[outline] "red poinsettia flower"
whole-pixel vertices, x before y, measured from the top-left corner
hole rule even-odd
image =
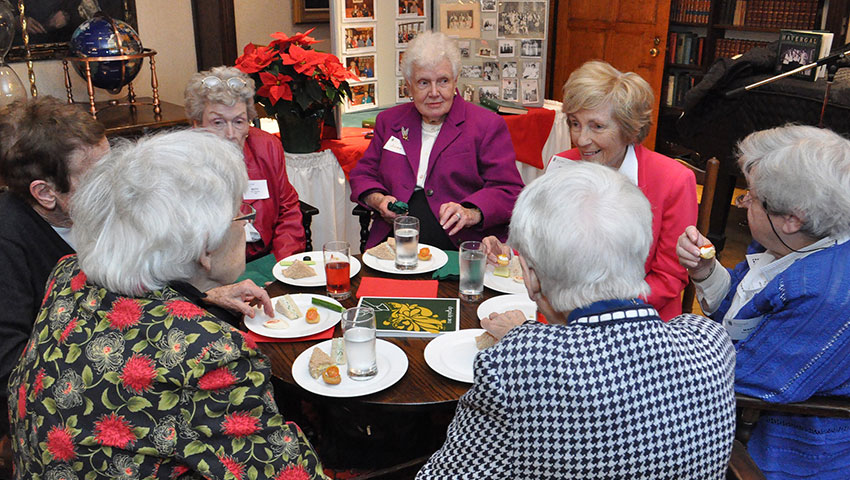
[[[245,466],[239,463],[230,456],[224,455],[220,455],[218,459],[237,480],[242,480],[245,470]]]
[[[43,389],[43,380],[45,376],[45,371],[42,367],[37,374],[33,384],[33,390],[34,396],[36,399]]]
[[[19,418],[22,419],[26,416],[26,384],[22,382],[18,389],[18,410]]]
[[[203,390],[218,390],[231,387],[235,383],[236,378],[230,370],[230,369],[225,366],[206,373],[199,379],[198,384],[199,388]]]
[[[193,303],[181,300],[166,301],[165,309],[172,315],[182,319],[189,320],[197,319],[205,314],[205,310]]]
[[[282,50],[291,45],[300,46],[306,46],[318,43],[318,41],[308,35],[314,31],[315,27],[303,33],[297,33],[291,37],[281,32],[277,32],[270,35],[275,39],[269,46],[276,46]]]
[[[157,374],[154,367],[154,363],[148,356],[135,354],[127,361],[123,369],[120,377],[124,386],[128,391],[132,391],[139,394],[150,389],[152,383]]]
[[[128,298],[121,298],[113,303],[111,311],[105,316],[110,323],[110,327],[117,330],[124,330],[136,324],[140,319],[142,312],[142,308],[135,300]]]
[[[243,50],[243,55],[237,58],[235,65],[236,68],[245,73],[255,73],[260,71],[274,61],[277,57],[278,53],[275,49],[265,46],[259,46],[252,44],[247,44]]]
[[[58,343],[63,344],[66,340],[70,334],[76,327],[78,322],[78,318],[74,317],[63,330],[60,336]]]
[[[94,423],[94,433],[95,439],[99,444],[114,447],[126,448],[134,444],[137,439],[133,431],[133,426],[123,417],[112,412],[110,415],[102,415],[99,420]]]
[[[76,456],[73,439],[71,432],[67,427],[60,428],[54,425],[47,434],[46,444],[48,452],[53,456],[54,460],[68,462],[74,459]]]
[[[273,480],[309,480],[310,476],[303,467],[299,465],[295,466],[294,465],[286,468],[281,471]]]
[[[268,97],[273,105],[281,99],[291,101],[292,99],[292,93],[291,88],[288,82],[292,80],[291,76],[281,74],[275,75],[265,72],[259,72],[260,78],[263,84],[257,91],[257,95]]]
[[[80,271],[77,275],[72,278],[70,284],[72,291],[77,291],[81,289],[85,285],[87,278],[84,272]]]
[[[345,68],[334,55],[327,54],[322,63],[318,65],[320,71],[328,80],[332,82],[335,88],[338,88],[342,81],[351,80],[360,80],[357,76]]]
[[[232,414],[226,415],[224,420],[221,425],[224,434],[234,437],[244,437],[255,433],[260,429],[259,424],[259,420],[248,412],[237,412]]]
[[[310,76],[315,70],[316,66],[323,62],[324,58],[324,54],[310,50],[304,49],[296,45],[291,45],[287,53],[281,51],[280,56],[284,65],[293,65],[293,67],[298,73]]]

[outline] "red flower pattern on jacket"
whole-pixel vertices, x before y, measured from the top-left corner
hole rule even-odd
[[[309,480],[310,476],[301,466],[289,466],[281,471],[273,480]]]
[[[224,434],[238,438],[247,436],[256,433],[260,429],[259,424],[259,420],[248,412],[235,412],[235,413],[227,415],[221,425]]]
[[[19,418],[24,418],[26,414],[26,383],[21,383],[18,389],[18,410]]]
[[[242,480],[245,471],[245,467],[231,457],[226,455],[222,455],[218,458],[228,471],[235,476],[237,480]]]
[[[150,389],[152,383],[157,374],[152,360],[144,355],[134,354],[126,363],[120,377],[125,388],[138,394]]]
[[[236,382],[236,378],[230,370],[225,366],[211,371],[205,374],[199,379],[198,384],[200,389],[210,391],[224,389],[232,386]]]
[[[188,320],[200,318],[205,314],[205,310],[190,302],[179,300],[175,300],[166,302],[165,309],[172,315],[182,319]]]
[[[48,452],[53,456],[54,460],[68,462],[74,459],[76,456],[74,445],[73,436],[69,429],[64,425],[61,429],[57,426],[53,426],[47,435],[46,443]]]
[[[60,335],[59,342],[61,345],[66,341],[68,337],[73,331],[77,327],[78,317],[74,317],[65,327]]]
[[[134,444],[136,440],[135,435],[132,430],[132,425],[122,417],[113,412],[108,415],[102,415],[98,421],[94,422],[94,433],[95,439],[99,444],[107,446],[125,448]]]
[[[37,374],[33,384],[33,395],[36,399],[43,390],[43,380],[45,376],[45,371],[42,367]]]
[[[110,323],[111,328],[122,331],[136,324],[139,320],[142,313],[141,306],[135,300],[128,298],[119,298],[112,306],[112,310],[105,316]]]
[[[71,287],[72,291],[79,291],[86,284],[87,278],[84,272],[80,271],[78,274],[71,279]]]

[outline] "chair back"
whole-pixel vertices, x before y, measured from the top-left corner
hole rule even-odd
[[[705,171],[681,159],[677,159],[679,163],[685,166],[694,172],[697,184],[703,187],[701,197],[699,203],[698,214],[696,226],[699,231],[704,234],[708,231],[711,217],[712,205],[714,200],[720,162],[715,158],[710,158],[706,163]],[[683,293],[682,305],[684,313],[691,313],[693,310],[693,305],[695,298],[695,286],[690,280]]]

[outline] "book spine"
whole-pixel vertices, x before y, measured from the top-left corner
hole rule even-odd
[[[674,31],[669,33],[668,37],[667,50],[668,63],[675,63],[675,56],[677,40],[678,33]]]
[[[666,80],[666,88],[665,105],[673,107],[673,103],[675,88],[675,74],[668,74]]]

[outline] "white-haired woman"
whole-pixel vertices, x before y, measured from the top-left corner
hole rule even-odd
[[[405,52],[401,67],[413,100],[378,114],[373,141],[350,175],[351,199],[375,211],[376,219],[371,228],[367,245],[371,247],[386,239],[392,232],[393,219],[398,215],[388,208],[389,203],[399,201],[408,203],[410,215],[418,217],[420,222],[420,242],[455,251],[460,241],[479,240],[490,234],[505,239],[512,207],[523,185],[515,164],[515,154],[505,122],[492,112],[467,102],[457,95],[456,87],[460,66],[460,53],[455,41],[440,32],[424,32],[411,41]]]
[[[244,225],[255,213],[241,208],[247,179],[241,153],[230,143],[203,131],[182,131],[143,139],[134,145],[118,146],[91,170],[73,197],[71,211],[78,254],[61,259],[49,277],[45,297],[28,345],[12,375],[10,406],[14,407],[12,426],[17,478],[57,478],[80,477],[127,478],[180,477],[186,474],[212,478],[239,477],[252,470],[271,477],[287,471],[300,471],[291,478],[324,478],[317,456],[296,425],[283,421],[276,407],[270,383],[270,364],[250,339],[224,321],[225,311],[204,306],[201,291],[233,282],[244,268]]]
[[[203,128],[233,142],[242,150],[249,179],[249,187],[244,198],[245,202],[252,205],[257,212],[255,223],[246,228],[247,249],[246,255],[249,261],[271,253],[279,260],[305,249],[305,237],[297,193],[290,183],[286,171],[284,152],[279,138],[250,125],[257,115],[254,105],[254,82],[250,77],[233,67],[222,66],[194,74],[185,89],[184,98],[186,114],[196,128]]]
[[[831,131],[808,126],[787,126],[753,133],[740,142],[738,163],[747,180],[749,191],[735,202],[747,210],[747,218],[754,242],[746,261],[727,271],[716,259],[700,259],[698,247],[708,242],[692,225],[679,238],[677,250],[681,264],[688,269],[704,311],[727,328],[737,349],[736,390],[775,403],[799,402],[815,395],[850,396],[850,291],[850,141]],[[752,457],[770,479],[814,478],[823,479],[845,479],[850,468],[850,420],[776,414],[763,414],[747,446]]]
[[[631,478],[723,479],[736,425],[733,385],[734,349],[723,328],[700,316],[686,314],[664,323],[653,308],[639,299],[648,289],[643,267],[652,240],[650,203],[626,177],[607,167],[586,162],[573,162],[560,171],[545,175],[525,188],[517,201],[510,224],[510,244],[518,250],[527,291],[551,324],[530,320],[510,330],[497,344],[475,356],[473,386],[460,400],[444,446],[434,454],[419,473],[416,479],[461,478],[561,479],[566,478],[622,479]]]

